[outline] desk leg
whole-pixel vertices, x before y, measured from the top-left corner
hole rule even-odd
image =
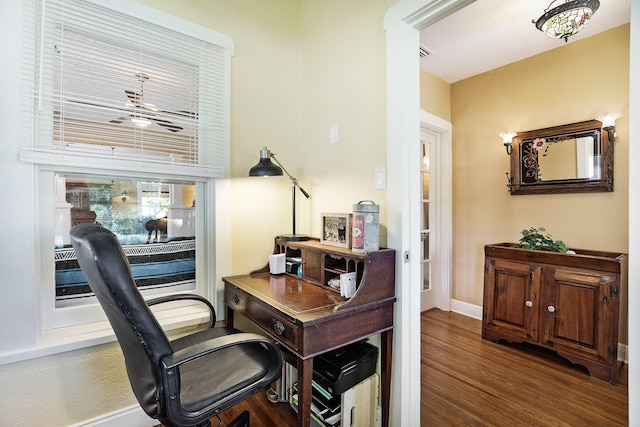
[[[297,362],[298,376],[298,414],[297,419],[298,423],[298,427],[309,427],[311,422],[311,411],[312,389],[313,365],[313,358],[303,359],[298,358]]]
[[[382,381],[381,390],[382,420],[382,427],[388,427],[389,425],[390,412],[391,380],[392,355],[393,329],[381,333],[381,383]]]
[[[233,309],[228,306],[225,306],[225,327],[233,327],[234,311]]]

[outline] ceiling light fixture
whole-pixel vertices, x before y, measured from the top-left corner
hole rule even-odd
[[[598,9],[600,4],[599,0],[567,0],[561,5],[551,9],[551,7],[557,0],[553,0],[544,13],[537,21],[532,21],[539,30],[545,33],[548,37],[557,39],[562,38],[567,42],[569,37],[578,33],[590,20],[592,16]]]

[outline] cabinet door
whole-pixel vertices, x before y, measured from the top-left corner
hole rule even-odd
[[[541,299],[541,341],[552,345],[558,351],[578,351],[581,355],[590,354],[595,358],[600,357],[606,359],[610,357],[609,353],[616,350],[611,348],[612,344],[611,322],[618,320],[617,305],[614,300],[618,298],[617,291],[617,279],[615,275],[609,275],[591,271],[562,268],[544,268],[543,273],[543,287]]]
[[[525,263],[488,258],[485,267],[483,336],[488,339],[497,339],[502,338],[513,341],[537,340],[538,332],[538,312],[537,303],[539,290],[540,268],[531,266]]]

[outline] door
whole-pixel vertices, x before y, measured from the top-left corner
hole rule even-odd
[[[419,165],[419,193],[416,197],[414,205],[419,213],[414,217],[418,226],[414,235],[419,239],[419,257],[413,257],[418,262],[421,303],[421,312],[435,307],[446,311],[450,311],[451,278],[451,123],[422,111],[421,122],[421,141],[418,149],[414,151],[418,154],[418,159],[412,164]]]
[[[432,266],[432,253],[430,236],[431,230],[429,221],[433,214],[431,209],[433,205],[430,198],[431,171],[430,168],[430,153],[432,148],[435,144],[435,136],[431,133],[423,132],[421,143],[422,154],[421,169],[421,188],[422,192],[421,205],[421,212],[422,216],[420,233],[421,249],[421,254],[420,258],[421,266],[421,312],[436,307],[436,297],[431,276]]]

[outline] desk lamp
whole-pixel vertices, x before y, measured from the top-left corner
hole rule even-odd
[[[249,176],[262,176],[266,177],[271,176],[282,176],[284,171],[291,181],[292,185],[292,215],[293,221],[292,234],[285,234],[278,236],[285,241],[304,241],[308,240],[308,235],[296,234],[296,187],[298,187],[302,193],[307,198],[311,197],[299,184],[297,179],[292,176],[282,165],[275,156],[275,154],[270,152],[265,145],[260,151],[260,160],[257,165],[251,168],[249,172]],[[271,159],[276,163],[274,165]]]

